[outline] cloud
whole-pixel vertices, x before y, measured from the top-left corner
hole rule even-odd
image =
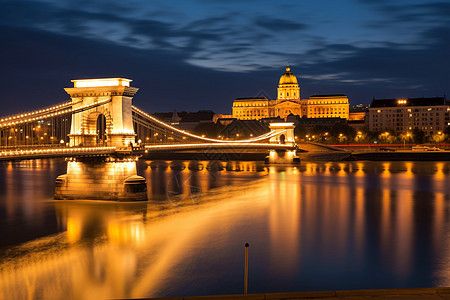
[[[105,3],[49,0],[43,1],[3,1],[0,17],[2,66],[11,71],[12,77],[2,76],[5,82],[31,80],[36,76],[41,84],[53,80],[56,86],[65,86],[69,80],[78,77],[125,76],[141,82],[143,88],[136,98],[157,99],[149,105],[149,112],[170,104],[172,108],[185,109],[187,103],[205,103],[215,106],[224,113],[232,99],[242,96],[251,96],[263,89],[275,93],[278,77],[284,72],[283,67],[288,60],[300,80],[303,96],[315,93],[347,93],[351,98],[370,99],[375,95],[390,96],[410,93],[404,96],[440,95],[448,85],[448,76],[443,70],[450,68],[448,52],[450,28],[444,16],[450,5],[442,2],[423,2],[402,6],[385,1],[360,1],[357,10],[371,2],[369,17],[350,19],[342,30],[332,31],[341,25],[340,21],[329,17],[333,12],[321,11],[310,18],[306,6],[293,6],[280,18],[267,16],[270,8],[275,16],[286,6],[263,3],[259,6],[269,5],[265,11],[240,1],[231,5],[218,2],[208,5],[195,6],[195,1],[168,6],[138,2],[125,8],[122,2],[111,0],[113,5],[104,10]],[[370,28],[359,26],[377,20],[376,27]],[[344,0],[338,7],[349,9]],[[180,78],[174,88],[172,78]],[[302,9],[302,22],[296,21]],[[410,15],[410,20],[395,20]],[[158,99],[172,99],[162,103]],[[7,94],[12,98],[19,95]],[[325,19],[331,22],[320,22]]]
[[[294,31],[307,29],[309,26],[305,24],[288,20],[266,17],[260,17],[254,21],[255,25],[271,31],[279,32],[284,31]]]
[[[348,48],[348,54],[344,56],[335,55],[336,47],[322,46],[310,52],[321,53],[321,59],[316,60],[314,64],[304,66],[302,70],[303,78],[308,79],[312,85],[320,84],[325,85],[330,85],[342,83],[347,83],[346,89],[353,90],[350,94],[354,97],[358,94],[364,94],[370,91],[375,95],[382,97],[401,96],[432,96],[441,95],[447,91],[449,75],[447,71],[450,67],[450,56],[446,50],[450,45],[450,41],[445,37],[450,35],[450,29],[446,27],[436,27],[423,33],[423,38],[431,41],[419,49],[411,49],[407,47],[399,47],[393,43],[380,44],[373,47],[354,47]],[[368,88],[367,92],[361,92],[354,85]]]

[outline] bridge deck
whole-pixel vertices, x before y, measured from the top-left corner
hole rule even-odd
[[[25,148],[9,149],[0,150],[0,161],[47,158],[66,157],[88,157],[116,155],[138,155],[143,153],[143,148],[134,148],[128,147],[124,148],[110,147],[63,147],[61,148],[51,148],[29,149]],[[239,149],[251,149],[268,150],[272,149],[277,150],[292,150],[296,147],[292,145],[256,143],[230,143],[226,144],[208,143],[199,143],[195,144],[182,144],[160,145],[145,145],[145,152],[172,152],[200,150]]]
[[[50,158],[61,157],[100,156],[106,156],[117,152],[116,147],[75,147],[73,148],[52,148],[30,149],[13,149],[0,151],[0,161],[15,160],[25,159],[29,159]]]
[[[160,151],[169,152],[179,151],[202,150],[227,149],[245,149],[268,150],[295,150],[295,145],[280,144],[258,143],[237,143],[230,143],[224,144],[214,143],[182,144],[160,145],[146,145],[144,149],[148,152],[162,152]]]

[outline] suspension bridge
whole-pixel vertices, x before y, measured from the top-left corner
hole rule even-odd
[[[201,136],[182,130],[164,122],[145,112],[132,104],[132,98],[139,89],[130,86],[131,80],[123,78],[72,80],[74,87],[64,89],[71,96],[71,100],[33,111],[0,118],[0,160],[27,159],[59,157],[90,157],[118,155],[141,155],[145,153],[160,152],[172,152],[192,150],[249,149],[279,151],[295,151],[296,147],[294,139],[292,124],[283,123],[271,124],[269,132],[260,136],[247,139],[235,140],[214,139]]]

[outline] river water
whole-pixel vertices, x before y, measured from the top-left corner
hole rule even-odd
[[[0,163],[0,299],[97,299],[127,297],[159,297],[243,293],[244,243],[249,242],[249,293],[350,289],[450,286],[450,163],[446,162],[306,162],[297,167],[267,167],[258,162],[233,162],[223,171],[209,171],[202,162],[193,171],[186,167],[190,162],[138,162],[138,173],[147,178],[150,201],[143,203],[125,203],[90,201],[53,201],[55,177],[66,172],[66,161],[57,159]]]

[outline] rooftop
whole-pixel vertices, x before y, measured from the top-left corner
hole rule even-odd
[[[238,98],[234,100],[237,101],[247,101],[249,100],[256,101],[254,100],[259,101],[266,101],[269,99],[265,97],[247,97],[245,98]]]
[[[346,95],[342,94],[329,94],[325,95],[313,95],[309,98],[318,98],[333,97],[347,97]]]
[[[421,98],[416,98],[398,99],[394,98],[390,99],[373,99],[370,108],[388,107],[392,107],[413,106],[428,106],[449,105],[445,97],[429,97],[427,98],[423,97]]]

